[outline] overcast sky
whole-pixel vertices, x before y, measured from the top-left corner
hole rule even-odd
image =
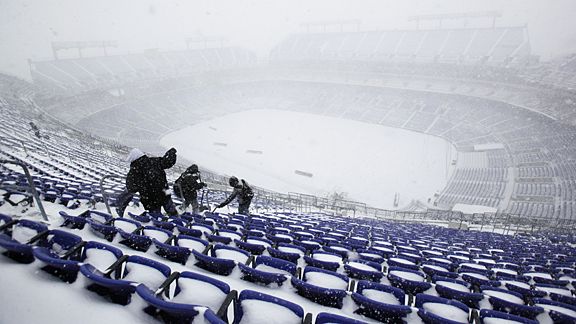
[[[52,58],[50,43],[54,41],[115,40],[120,44],[116,51],[122,53],[154,48],[167,49],[185,47],[184,39],[198,35],[227,37],[229,45],[238,45],[264,53],[274,44],[291,32],[303,31],[300,23],[349,19],[361,19],[361,30],[414,28],[416,24],[407,20],[409,16],[421,14],[453,13],[497,10],[504,16],[497,21],[499,25],[527,25],[534,54],[545,60],[576,51],[576,0],[0,0],[0,72],[28,77],[27,59],[39,60]],[[486,24],[485,20],[470,21],[468,26]],[[453,21],[454,26],[463,26],[463,21]]]

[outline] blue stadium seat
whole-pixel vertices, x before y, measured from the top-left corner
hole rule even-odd
[[[431,288],[431,284],[425,281],[425,275],[419,272],[414,270],[397,267],[390,267],[388,270],[388,274],[387,278],[393,286],[401,289],[409,293],[414,295],[425,291]]]
[[[488,297],[488,299],[494,310],[505,312],[531,319],[533,319],[539,314],[543,312],[543,308],[526,305],[522,295],[518,293],[504,289],[487,286],[481,286],[480,289],[482,293]]]
[[[417,294],[416,297],[415,305],[418,309],[418,315],[422,318],[425,323],[441,323],[446,324],[469,323],[469,309],[467,306],[460,302],[439,297],[423,294]]]
[[[554,323],[576,323],[576,306],[552,300],[541,298],[533,298],[534,306],[542,308],[547,312]]]
[[[389,323],[402,322],[402,318],[411,312],[411,307],[404,305],[405,299],[405,294],[401,289],[369,281],[361,280],[357,283],[356,292],[352,293],[351,298],[360,307],[354,312],[382,322]]]
[[[539,322],[535,320],[528,319],[520,316],[514,315],[508,313],[496,311],[492,310],[482,309],[479,314],[480,322],[485,324],[486,319],[493,319],[494,323],[500,321],[512,324],[516,323],[521,324],[538,324]]]
[[[483,294],[478,293],[474,293],[470,291],[471,286],[469,283],[462,280],[455,279],[437,276],[433,276],[433,281],[435,284],[435,289],[439,296],[444,298],[457,300],[465,304],[469,307],[474,308],[478,308],[478,302],[484,298]]]
[[[162,263],[153,260],[138,256],[124,256],[115,263],[112,268],[103,273],[91,264],[81,264],[80,271],[88,280],[88,289],[108,298],[113,302],[125,305],[131,302],[131,294],[135,291],[138,284],[144,284],[153,290],[157,289],[171,274],[171,269]],[[124,264],[124,269],[121,268]]]
[[[366,322],[350,318],[349,318],[339,315],[323,312],[317,314],[314,324],[367,324]]]
[[[209,256],[195,250],[191,252],[194,256],[196,261],[195,265],[205,270],[218,274],[226,276],[229,275],[236,266],[236,261],[232,259],[223,257],[221,258],[217,257],[212,249],[212,256]],[[216,245],[220,250],[223,246],[221,245]],[[237,253],[241,253],[245,251],[240,252],[234,249]],[[249,255],[246,255],[246,260],[248,260]]]
[[[270,320],[270,315],[273,314],[287,323],[302,322],[304,319],[304,312],[301,306],[289,301],[273,296],[250,290],[243,290],[239,295],[238,302],[235,308],[234,324],[247,323],[265,323]]]
[[[307,266],[304,270],[302,280],[292,277],[291,280],[292,286],[297,289],[298,294],[319,304],[330,307],[341,308],[343,304],[343,299],[347,294],[346,292],[349,280],[347,276],[328,270]],[[329,287],[318,285],[320,284],[325,285],[327,281],[330,282]],[[320,276],[320,280],[316,280],[316,276]]]
[[[25,263],[30,263],[34,261],[34,256],[32,250],[32,244],[45,238],[49,230],[47,226],[41,223],[36,222],[24,219],[20,219],[13,223],[11,222],[6,224],[7,225],[0,233],[0,246],[5,250],[3,254],[18,262]]]
[[[145,310],[147,313],[168,323],[190,323],[203,311],[197,306],[208,307],[211,316],[208,319],[204,314],[204,319],[209,323],[225,323],[226,315],[227,305],[236,295],[235,291],[230,291],[229,285],[224,282],[196,273],[187,271],[180,273],[173,273],[161,286],[158,290],[154,291],[144,285],[139,285],[136,289],[137,294],[147,302],[150,306]],[[175,282],[174,292],[172,297],[170,285]],[[219,316],[213,313],[218,312]]]
[[[86,242],[82,241],[82,238],[73,234],[59,230],[49,230],[47,234],[47,241],[43,242],[41,246],[37,246],[33,248],[33,253],[35,258],[45,264],[42,269],[51,274],[67,282],[75,282],[79,269],[82,250]]]
[[[362,280],[368,280],[378,282],[381,280],[384,275],[382,271],[382,266],[378,263],[361,259],[356,260],[350,260],[344,264],[344,269],[347,274],[350,278]]]
[[[267,285],[275,283],[280,287],[287,278],[287,274],[294,275],[296,274],[296,265],[288,261],[283,260],[267,256],[257,256],[253,263],[255,268],[239,263],[238,265],[243,274],[242,279]],[[261,265],[265,266],[268,268],[273,268],[279,271],[261,270],[257,269]]]

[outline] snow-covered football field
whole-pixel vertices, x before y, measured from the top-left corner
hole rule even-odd
[[[453,146],[443,139],[415,132],[368,123],[310,114],[277,110],[249,110],[224,116],[205,122],[197,123],[166,135],[161,140],[162,146],[178,148],[179,154],[203,167],[224,174],[238,176],[255,185],[283,193],[296,192],[324,196],[335,192],[347,194],[348,199],[358,200],[375,207],[393,208],[395,194],[399,194],[399,208],[415,199],[426,201],[445,187],[452,168],[451,162],[457,154]]]

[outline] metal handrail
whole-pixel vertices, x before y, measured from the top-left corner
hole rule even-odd
[[[6,160],[0,160],[0,164],[12,164],[20,166],[23,170],[29,185],[27,186],[19,186],[18,188],[24,189],[32,195],[44,220],[48,222],[48,218],[45,211],[35,186],[32,178],[28,169],[24,163],[18,161]]]
[[[107,211],[111,216],[112,214],[108,201],[108,194],[107,194],[105,189],[104,188],[104,181],[107,179],[113,178],[120,179],[126,179],[126,177],[118,175],[113,174],[109,174],[104,176],[100,179],[100,190],[106,207]]]

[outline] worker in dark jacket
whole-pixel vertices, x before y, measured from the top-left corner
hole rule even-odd
[[[176,162],[176,149],[172,148],[167,151],[163,157],[149,157],[138,149],[133,149],[128,156],[128,162],[130,162],[130,168],[126,180],[126,191],[132,194],[138,192],[140,195],[140,200],[146,210],[152,213],[160,213],[162,208],[171,216],[178,215],[170,195],[170,191],[168,187],[165,169],[171,168]],[[127,203],[121,201],[117,209],[123,213]]]
[[[197,199],[197,190],[200,190],[207,185],[201,181],[200,173],[196,164],[192,164],[191,166],[187,168],[185,172],[175,181],[173,189],[176,196],[185,200],[182,206],[182,210],[186,210],[189,205],[192,205],[192,210],[195,215],[199,212],[199,205]]]
[[[221,208],[229,204],[233,200],[237,197],[238,203],[238,213],[246,215],[249,215],[249,207],[251,203],[252,199],[254,195],[253,191],[245,180],[243,178],[239,181],[237,177],[233,176],[229,178],[229,186],[233,187],[233,191],[231,195],[223,202],[216,207]]]

